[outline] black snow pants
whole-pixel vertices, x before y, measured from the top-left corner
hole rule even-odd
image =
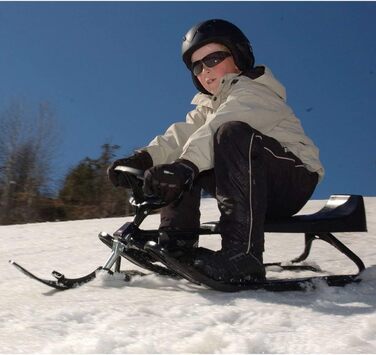
[[[201,191],[203,190],[216,198],[220,212],[220,226],[222,241],[222,251],[230,250],[243,253],[251,253],[262,262],[262,254],[264,250],[264,224],[266,219],[290,216],[296,213],[304,206],[311,196],[318,182],[318,174],[308,171],[300,160],[293,154],[285,150],[277,140],[262,134],[245,123],[237,121],[233,121],[224,124],[218,129],[214,137],[214,168],[200,173],[196,178],[192,188],[189,192],[185,192],[180,200],[166,207],[161,210],[161,228],[192,229],[198,228],[200,224],[200,208]]]

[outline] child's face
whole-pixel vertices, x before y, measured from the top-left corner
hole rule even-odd
[[[215,65],[211,67],[209,67],[204,64],[201,72],[196,75],[197,78],[201,84],[206,90],[212,94],[216,93],[219,87],[221,78],[226,74],[231,73],[240,73],[240,71],[235,64],[232,56],[228,56],[227,58]],[[193,63],[201,60],[210,54],[221,51],[230,52],[225,46],[217,43],[210,43],[198,49],[192,54],[191,61]]]

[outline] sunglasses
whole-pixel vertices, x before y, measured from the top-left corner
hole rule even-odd
[[[203,63],[207,67],[211,68],[217,65],[229,57],[232,56],[230,52],[222,51],[218,51],[210,54],[206,56],[200,60],[193,62],[191,66],[191,70],[194,75],[197,76],[202,72],[203,68]]]

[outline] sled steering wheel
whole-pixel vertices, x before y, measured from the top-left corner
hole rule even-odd
[[[147,204],[150,209],[157,209],[163,207],[167,205],[164,201],[159,198],[155,197],[145,196],[143,191],[144,171],[139,169],[134,168],[125,166],[116,166],[115,170],[123,173],[123,175],[131,187],[134,202],[136,205],[141,204]]]

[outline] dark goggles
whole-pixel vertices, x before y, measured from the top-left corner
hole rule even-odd
[[[202,72],[203,68],[203,63],[207,67],[211,68],[217,65],[229,57],[232,56],[230,52],[222,51],[218,51],[210,54],[206,56],[200,60],[193,62],[191,66],[191,70],[194,75],[197,76]]]

